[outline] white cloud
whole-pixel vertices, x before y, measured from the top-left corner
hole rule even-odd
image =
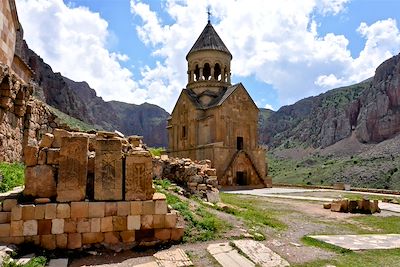
[[[25,37],[30,48],[40,55],[56,72],[60,72],[65,76],[77,81],[87,81],[91,87],[96,89],[97,93],[106,100],[117,100],[135,103],[143,103],[148,95],[140,89],[137,83],[133,80],[131,71],[121,66],[120,62],[129,60],[129,56],[115,52],[111,52],[106,48],[107,40],[110,36],[108,29],[108,23],[97,13],[91,12],[88,8],[68,6],[61,0],[17,0],[19,18],[24,29]]]
[[[395,20],[389,19],[376,22],[371,25],[362,23],[357,31],[366,39],[365,47],[357,58],[353,58],[348,48],[349,41],[345,36],[328,33],[322,36],[318,34],[318,23],[315,19],[315,14],[326,15],[335,15],[346,11],[347,0],[261,1],[232,0],[220,1],[194,1],[166,0],[165,10],[175,22],[171,24],[163,24],[158,14],[150,9],[148,5],[138,0],[131,0],[131,12],[142,19],[143,24],[136,28],[142,41],[153,48],[154,55],[162,60],[153,68],[146,67],[142,73],[144,78],[141,82],[142,86],[155,85],[167,95],[164,101],[154,100],[158,103],[165,103],[166,109],[171,110],[180,90],[186,83],[186,65],[185,56],[205,25],[206,21],[206,6],[211,6],[215,28],[233,55],[232,74],[244,77],[254,75],[258,80],[272,85],[278,92],[280,105],[289,104],[304,97],[321,93],[330,88],[358,82],[373,75],[375,69],[380,62],[396,53],[399,46],[399,32]]]
[[[268,104],[267,104],[263,107],[270,110],[273,110],[274,112],[274,109],[272,105]]]

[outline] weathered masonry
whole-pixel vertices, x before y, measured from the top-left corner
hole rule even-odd
[[[16,196],[4,200],[0,207],[0,243],[32,243],[47,249],[65,248],[74,249],[99,244],[112,248],[129,248],[140,245],[144,246],[182,239],[184,227],[178,226],[178,212],[168,209],[165,195],[154,192],[152,185],[152,158],[149,152],[143,148],[140,137],[132,136],[127,139],[118,136],[114,133],[100,132],[96,134],[74,133],[56,128],[52,134],[45,134],[38,146],[27,146],[24,150],[25,166],[25,188],[22,196]]]
[[[186,157],[195,160],[210,159],[217,171],[218,180],[220,185],[225,186],[243,185],[262,186],[266,185],[266,151],[258,146],[257,125],[259,110],[241,82],[232,86],[231,79],[230,64],[233,57],[209,21],[201,34],[187,55],[188,67],[188,82],[186,88],[181,93],[170,117],[168,123],[169,146],[168,153],[174,157]]]

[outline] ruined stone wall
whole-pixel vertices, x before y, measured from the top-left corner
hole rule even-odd
[[[56,116],[49,110],[45,104],[38,100],[32,98],[32,94],[35,86],[33,83],[26,84],[6,66],[0,64],[0,161],[12,162],[21,161],[23,153],[23,147],[28,144],[35,145],[46,132],[51,132],[56,128],[60,126]]]
[[[147,246],[169,241],[181,240],[185,229],[179,225],[177,212],[168,209],[165,195],[154,192],[152,185],[152,158],[136,135],[126,139],[114,133],[100,132],[93,134],[70,132],[60,129],[55,129],[52,134],[46,133],[37,145],[29,145],[24,148],[25,166],[25,188],[22,196],[4,200],[0,210],[0,243],[32,243],[47,249],[73,249],[99,244],[117,250],[143,245]]]
[[[211,168],[211,160],[193,161],[188,158],[174,158],[163,155],[160,157],[155,157],[153,160],[153,177],[156,179],[167,179],[178,184],[188,190],[190,194],[194,194],[210,202],[218,202],[219,200],[218,179],[216,175],[216,169]]]

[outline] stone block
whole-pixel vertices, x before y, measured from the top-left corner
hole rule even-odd
[[[23,151],[24,155],[24,162],[27,167],[34,166],[38,164],[38,159],[39,147],[35,146],[26,146]]]
[[[131,215],[127,217],[127,229],[130,230],[139,230],[141,227],[141,220],[140,215]]]
[[[54,139],[52,145],[53,148],[60,148],[61,146],[61,141],[62,137],[68,137],[73,135],[69,132],[63,129],[54,129],[53,131]]]
[[[31,204],[29,205],[21,205],[22,209],[22,220],[26,221],[27,220],[31,220],[35,219],[35,205]]]
[[[103,242],[104,238],[104,234],[100,232],[96,232],[94,233],[83,233],[82,236],[82,244],[94,244]]]
[[[32,244],[36,246],[39,246],[41,241],[41,239],[39,235],[34,235],[36,236],[25,236],[24,239],[24,243],[28,243]]]
[[[130,212],[131,215],[141,215],[142,213],[142,201],[131,201],[131,205]]]
[[[81,247],[82,245],[82,238],[80,233],[72,233],[68,234],[68,239],[67,248],[70,249],[77,249]]]
[[[34,201],[35,204],[46,204],[51,202],[51,199],[49,198],[35,198]]]
[[[335,202],[331,203],[331,211],[338,212],[342,211],[341,210],[341,203],[339,202]]]
[[[10,223],[11,219],[11,212],[0,212],[0,224],[9,223]]]
[[[19,205],[17,205],[13,207],[11,211],[11,220],[22,220],[22,207]]]
[[[142,215],[141,218],[141,229],[152,229],[153,227],[153,215]]]
[[[324,209],[331,209],[331,203],[324,203],[323,206]]]
[[[52,226],[51,233],[54,234],[60,234],[64,233],[64,219],[52,219]]]
[[[179,241],[183,238],[184,232],[184,228],[175,228],[171,229],[171,240],[174,241]]]
[[[153,195],[152,200],[156,201],[157,200],[166,200],[166,198],[165,194],[157,192],[156,191]]]
[[[105,233],[104,234],[104,242],[107,244],[116,244],[120,243],[119,237],[120,239],[119,233],[115,232],[107,232]]]
[[[46,204],[45,211],[45,219],[53,219],[57,218],[57,204],[55,203],[48,203],[50,204]]]
[[[164,228],[165,226],[165,215],[153,215],[153,228],[157,229]]]
[[[154,201],[150,200],[146,200],[148,201],[143,201],[142,204],[142,214],[145,215],[150,215],[154,214],[155,210],[154,209]]]
[[[23,193],[26,196],[36,197],[43,198],[50,198],[56,196],[57,191],[56,190],[56,185],[54,168],[48,165],[37,165],[33,167],[25,167],[25,187]]]
[[[10,226],[10,236],[23,236],[23,221],[11,221]]]
[[[37,235],[38,233],[38,221],[36,220],[27,220],[29,221],[24,221],[23,230],[23,235],[26,236],[30,236]]]
[[[46,218],[45,217],[46,205],[36,205],[35,210],[35,219],[37,220]]]
[[[2,211],[9,212],[13,209],[12,208],[18,204],[17,199],[16,199],[10,198],[12,199],[4,199],[2,203]]]
[[[118,207],[116,202],[106,202],[105,205],[105,216],[115,216],[117,215]]]
[[[93,217],[100,218],[105,216],[105,202],[90,202],[89,205],[89,218],[95,218]]]
[[[10,235],[10,224],[0,224],[0,237],[9,237]]]
[[[89,203],[87,202],[71,202],[71,218],[87,218],[89,214]]]
[[[154,234],[154,229],[142,229],[140,230],[136,230],[135,233],[135,240],[139,242],[150,242],[155,241]]]
[[[95,148],[96,152],[95,163],[94,195],[94,200],[122,200],[122,154],[121,156],[122,145],[120,140],[96,139],[96,144]]]
[[[91,218],[90,221],[90,232],[101,232],[101,218]]]
[[[38,159],[38,164],[41,165],[46,164],[47,154],[47,148],[42,148],[41,150],[40,148]]]
[[[206,195],[207,197],[207,201],[211,203],[216,203],[220,202],[219,191],[215,191],[207,190]]]
[[[154,232],[155,238],[161,240],[161,241],[165,241],[170,240],[171,236],[171,229],[155,229]]]
[[[216,173],[216,169],[206,169],[205,172],[206,175],[211,176],[216,176],[217,174]]]
[[[64,203],[60,204],[58,204],[57,207],[56,217],[59,218],[63,219],[66,218],[70,218],[71,215],[70,206],[71,205]]]
[[[54,135],[50,133],[45,133],[39,143],[39,147],[42,148],[46,147],[48,148],[52,147],[52,144],[54,140]]]
[[[127,230],[127,217],[125,216],[114,216],[112,217],[113,225],[113,231],[123,231]]]
[[[76,230],[77,227],[75,219],[66,219],[64,222],[64,232],[67,233],[74,233],[78,230]]]
[[[351,213],[355,213],[357,211],[358,205],[358,201],[356,200],[350,200],[348,206],[348,211]]]
[[[156,200],[155,203],[154,211],[155,213],[153,214],[166,214],[168,211],[167,204],[166,200]]]
[[[63,249],[67,248],[68,238],[68,234],[57,234],[56,237],[56,244],[57,248],[59,248]]]
[[[147,200],[152,199],[154,191],[152,184],[152,158],[149,152],[145,153],[138,153],[126,156],[126,161],[125,194],[125,200]]]
[[[101,232],[109,232],[113,231],[113,222],[112,218],[113,218],[112,216],[109,216],[101,218]]]
[[[87,167],[88,159],[87,155],[88,151],[88,137],[61,137],[61,144],[59,160],[59,166],[57,190],[57,201],[59,202],[80,201],[84,199],[86,194],[87,172]]]
[[[60,149],[54,148],[49,148],[47,152],[47,164],[52,165],[58,165],[59,163]]]
[[[86,233],[91,231],[91,227],[90,220],[87,218],[79,218],[77,221],[77,232],[80,233]]]
[[[38,235],[47,235],[51,234],[52,230],[52,221],[51,219],[45,220],[41,219],[43,220],[38,220]]]
[[[126,201],[121,201],[117,203],[117,209],[118,207],[117,214],[119,216],[126,216],[130,214],[131,206],[130,207],[130,202]]]
[[[174,228],[176,227],[177,219],[177,214],[175,213],[167,213],[165,216],[165,228]]]
[[[56,236],[54,235],[43,235],[40,237],[40,241],[41,247],[42,247],[48,250],[52,250],[56,249],[57,245],[56,244]]]
[[[121,234],[120,235],[123,243],[131,243],[135,241],[135,231],[123,231],[119,233]]]

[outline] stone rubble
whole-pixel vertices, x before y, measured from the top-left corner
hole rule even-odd
[[[167,155],[163,155],[160,157],[155,157],[153,160],[153,175],[155,179],[167,179],[174,182],[183,187],[187,190],[189,194],[193,194],[212,203],[220,202],[218,186],[218,179],[216,175],[216,169],[211,168],[211,163],[209,160],[193,161],[191,159],[185,158],[181,159],[168,157]]]
[[[367,214],[380,213],[381,210],[378,205],[378,200],[368,200],[365,196],[363,199],[359,200],[355,200],[343,199],[333,200],[332,203],[324,203],[323,206],[324,209],[329,209],[334,212],[343,212],[348,213],[346,212],[355,213],[365,213]]]

